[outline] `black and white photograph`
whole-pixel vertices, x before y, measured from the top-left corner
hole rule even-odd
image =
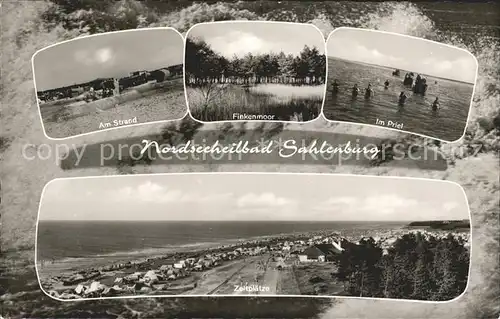
[[[349,175],[249,174],[231,173],[227,174],[177,174],[61,179],[49,183],[41,200],[37,237],[37,266],[40,283],[45,292],[58,299],[79,299],[145,295],[295,295],[364,297],[440,301],[452,300],[462,294],[467,285],[470,253],[470,219],[467,201],[461,187],[454,183],[421,179],[372,177]]]
[[[446,141],[456,141],[464,135],[471,105],[478,65],[475,57],[466,50],[432,41],[403,35],[373,30],[350,28],[338,28],[331,33],[327,41],[328,67],[328,87],[323,110],[325,116],[328,120],[375,125],[417,134]]]
[[[321,32],[312,24],[256,21],[226,21],[228,22],[205,23],[195,25],[187,32],[185,59],[186,74],[185,79],[189,111],[195,119],[203,122],[226,121],[279,121],[306,122],[316,119],[320,113],[324,95],[326,78],[326,63],[324,38]]]
[[[2,83],[0,94],[0,178],[1,182],[0,225],[0,317],[7,318],[295,318],[328,319],[348,318],[371,319],[448,319],[499,318],[500,314],[500,240],[500,177],[500,121],[499,96],[500,35],[498,25],[500,1],[216,1],[140,1],[136,0],[86,1],[41,0],[37,1],[2,1],[0,13],[0,64]],[[221,297],[157,298],[141,295],[128,298],[58,301],[41,290],[37,274],[36,257],[38,215],[43,192],[47,183],[55,179],[91,176],[108,176],[137,177],[142,174],[196,173],[253,172],[319,174],[356,174],[361,176],[424,178],[457,183],[465,190],[471,213],[470,266],[467,288],[460,297],[448,302],[378,298],[281,295],[277,297]],[[189,115],[177,121],[125,126],[61,140],[48,138],[41,121],[34,83],[32,57],[37,51],[63,41],[111,32],[171,26],[185,36],[194,25],[201,23],[247,21],[305,23],[317,26],[325,40],[333,30],[345,26],[389,32],[434,41],[469,51],[477,58],[479,68],[465,135],[457,142],[449,143],[396,129],[351,122],[327,121],[321,114],[315,121],[296,123],[248,121],[239,123],[194,121]],[[326,140],[335,147],[346,142],[346,136],[354,147],[358,136],[360,147],[374,141],[389,147],[383,162],[370,163],[362,160],[335,162],[318,154],[318,161],[306,154],[304,160],[278,162],[256,154],[226,161],[180,154],[180,160],[149,160],[172,155],[156,153],[151,147],[152,156],[140,156],[138,145],[144,139],[175,146],[192,142],[219,140],[221,145],[242,141],[279,140],[296,139],[297,146],[308,145],[315,140]],[[336,182],[323,186],[295,186],[303,191],[328,189],[333,197],[340,186]],[[129,202],[117,203],[113,211],[126,211]],[[365,183],[361,182],[354,185],[348,184],[343,188],[356,190]],[[89,257],[88,253],[79,252],[67,259]],[[46,270],[52,259],[50,254],[42,258]],[[121,144],[127,146],[120,160],[116,160]],[[428,198],[444,198],[440,188]],[[406,71],[402,66],[395,66],[388,75],[400,68],[403,80]],[[295,32],[287,36],[287,42],[293,42],[297,37]],[[145,214],[150,208],[136,210],[136,216]],[[266,188],[264,181],[254,193]],[[45,287],[46,292],[63,290]],[[113,239],[128,237],[121,233]],[[169,211],[169,205],[165,205],[165,217]],[[79,207],[72,206],[67,215]],[[96,267],[101,260],[95,256]]]
[[[187,114],[183,82],[183,62],[184,42],[181,34],[173,28],[151,28],[151,29],[104,33],[99,35],[79,38],[57,44],[38,51],[33,57],[33,70],[40,114],[46,135],[50,138],[65,138],[97,131],[129,125],[159,121],[178,120]]]

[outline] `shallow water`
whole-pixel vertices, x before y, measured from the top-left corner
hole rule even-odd
[[[250,87],[245,91],[242,86],[234,85],[220,86],[220,89],[213,93],[214,99],[218,99],[223,100],[235,107],[243,107],[248,108],[247,111],[254,111],[255,109],[264,108],[269,104],[273,103],[286,103],[296,99],[323,99],[325,85],[308,86],[304,85],[300,86],[277,84],[258,84]],[[203,99],[203,92],[199,89],[188,88],[188,102],[195,106],[202,103]]]
[[[273,84],[260,84],[254,86],[250,88],[250,92],[246,94],[250,94],[254,93],[261,94],[267,94],[276,96],[280,98],[322,98],[324,94],[325,85],[313,85],[315,86],[307,85],[295,85]]]
[[[402,70],[399,77],[392,75],[393,69],[332,58],[328,58],[328,85],[330,86],[335,78],[339,82],[340,93],[334,98],[329,90],[325,99],[324,112],[327,119],[332,120],[377,125],[383,121],[386,128],[389,121],[403,123],[402,130],[450,141],[458,140],[464,133],[472,97],[473,89],[473,84],[431,77],[424,75],[427,80],[428,88],[425,96],[414,94],[410,88],[403,86],[402,82],[406,73],[411,72],[417,75],[415,70]],[[375,95],[368,100],[362,95],[369,82],[372,86]],[[398,104],[398,96],[403,90],[407,96],[406,104],[401,108]],[[357,83],[361,94],[355,99],[351,99],[351,88]],[[439,111],[433,111],[431,106],[436,96],[440,99],[440,107]],[[390,84],[388,90],[384,89],[384,83],[387,79]]]
[[[324,85],[314,86],[299,86],[276,84],[259,84],[249,87],[248,90],[239,85],[231,85],[221,86],[216,90],[213,89],[207,100],[207,89],[193,88],[187,88],[188,105],[192,115],[196,118],[205,121],[210,121],[233,120],[233,114],[274,115],[274,120],[287,121],[292,120],[293,113],[307,112],[311,111],[314,118],[318,116],[322,105],[324,92]],[[210,112],[202,116],[206,101],[208,102]],[[303,114],[302,120],[306,121],[312,119],[309,114]]]

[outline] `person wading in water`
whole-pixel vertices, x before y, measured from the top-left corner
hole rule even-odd
[[[335,96],[338,94],[339,90],[339,86],[336,79],[334,79],[334,82],[332,84],[332,95]]]
[[[373,95],[373,91],[371,87],[371,84],[368,84],[368,86],[365,90],[365,94],[364,95],[365,99],[368,99],[372,97]]]
[[[359,89],[356,83],[352,89],[352,97],[353,99],[357,97],[359,93]]]
[[[436,99],[434,101],[432,105],[432,109],[433,111],[437,111],[440,106],[440,103],[438,97],[436,97]]]
[[[407,98],[407,97],[404,91],[402,91],[399,96],[398,104],[401,106],[403,106]]]

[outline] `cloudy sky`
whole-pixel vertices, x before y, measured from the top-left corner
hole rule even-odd
[[[69,179],[57,180],[50,183],[44,192],[39,216],[41,220],[183,220],[187,221],[214,220],[275,220],[298,221],[404,221],[458,219],[469,219],[468,207],[462,189],[455,184],[438,181],[356,176],[324,175],[222,174],[186,175],[163,175],[129,176]]]
[[[475,79],[477,66],[476,60],[467,52],[451,47],[419,39],[410,38],[405,36],[372,31],[348,29],[338,29],[332,33],[327,42],[327,56],[390,67],[458,81],[473,83]]]
[[[324,54],[325,48],[324,39],[322,33],[312,25],[301,25],[286,23],[280,23],[258,22],[254,21],[250,23],[246,22],[231,22],[206,24],[199,25],[190,30],[187,36],[191,38],[203,39],[211,46],[213,50],[226,57],[230,58],[236,55],[241,57],[248,53],[257,54],[268,53],[273,52],[278,53],[282,51],[287,54],[291,53],[296,55],[303,49],[305,45],[312,46],[316,46],[320,53]]]
[[[184,42],[181,36],[172,29],[157,29],[155,30],[138,30],[106,34],[83,38],[59,44],[37,53],[34,57],[34,65],[36,88],[40,91],[87,82],[102,77],[123,77],[133,71],[144,70],[151,70],[183,63]]]

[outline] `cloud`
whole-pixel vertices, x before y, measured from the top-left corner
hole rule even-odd
[[[105,63],[109,61],[112,57],[113,54],[112,53],[111,49],[107,48],[103,48],[96,51],[95,58],[96,56],[96,61],[100,62],[101,63]]]
[[[155,203],[168,203],[172,204],[185,203],[201,203],[221,201],[231,198],[232,193],[208,194],[189,193],[176,189],[172,189],[149,181],[134,187],[128,186],[111,192],[109,198],[114,201],[126,202],[127,201],[132,201],[139,204],[144,202]]]
[[[454,80],[466,82],[473,83],[476,75],[476,65],[473,59],[457,59],[459,60],[445,61],[437,61],[429,67],[429,70],[434,70],[434,74],[441,77],[445,78],[449,78]]]
[[[295,201],[282,197],[276,196],[274,193],[268,192],[260,194],[249,193],[238,198],[236,203],[239,208],[251,208],[272,207],[281,207],[295,204]]]
[[[352,40],[348,39],[341,39],[343,40],[330,41],[333,43],[329,49],[328,55],[340,58],[349,60],[360,61],[367,63],[379,65],[384,65],[389,63],[393,63],[402,62],[404,58],[393,56],[394,55],[385,54],[374,48],[372,49],[365,47],[364,45]]]
[[[156,52],[151,52],[149,58],[149,60],[155,63],[165,63],[165,57],[168,56],[173,56],[175,51],[170,47],[165,47],[160,50]],[[181,56],[181,53],[180,50],[178,55]],[[182,61],[182,57],[181,57],[181,61]]]
[[[371,54],[371,56],[375,57],[376,58],[380,58],[384,57],[384,55],[375,49],[369,50],[368,50],[367,49],[363,47],[363,48],[361,49],[366,50]]]
[[[92,59],[87,51],[76,51],[74,54],[74,58],[77,62],[82,63],[87,65],[91,65],[93,63]]]
[[[455,80],[467,82],[473,82],[476,74],[476,64],[473,58],[468,57],[466,58],[460,58],[452,60],[445,59],[441,59],[431,56],[426,58],[421,61],[421,65],[426,67],[421,73],[428,74],[433,74],[440,77],[453,79]]]
[[[401,219],[401,213],[405,213],[408,211],[414,211],[418,205],[423,206],[416,200],[402,197],[395,194],[376,194],[362,198],[348,197],[332,197],[324,201],[313,207],[311,213],[316,217],[328,217],[332,219],[352,219],[354,215],[357,217],[375,220],[392,219]],[[335,214],[335,216],[325,216],[326,212]]]
[[[224,36],[218,36],[206,40],[214,50],[219,52],[228,57],[235,55],[242,56],[250,52],[254,54],[261,53],[266,53],[271,51],[271,44],[250,33],[239,31],[230,31],[229,34],[225,34]]]
[[[234,218],[246,220],[305,220],[309,220],[309,216],[304,214],[302,209],[299,210],[299,203],[292,199],[278,196],[270,192],[258,194],[252,193],[241,196],[236,201],[236,207],[230,210],[232,211],[230,219]]]
[[[365,211],[371,211],[376,212],[380,214],[391,214],[397,212],[401,212],[405,209],[411,208],[418,205],[418,201],[413,199],[404,198],[394,194],[389,195],[374,195],[366,197],[365,199],[361,201],[360,210]]]
[[[353,197],[334,197],[336,198],[331,198],[326,201],[327,204],[335,205],[336,204],[352,204],[356,203],[357,199]]]
[[[332,211],[332,209],[339,208],[345,209],[347,207],[352,207],[356,205],[359,201],[360,200],[354,197],[344,196],[340,196],[342,197],[331,197],[324,201],[319,203],[312,207],[313,210],[320,211]]]
[[[444,211],[449,212],[459,207],[458,203],[454,202],[445,202],[444,204],[443,202],[442,208]]]
[[[423,59],[421,63],[426,66],[430,69],[431,67],[436,73],[440,73],[447,72],[451,71],[456,67],[454,62],[453,61],[445,60],[440,60],[433,57],[429,57],[425,59]]]
[[[78,62],[90,66],[98,64],[108,64],[113,62],[114,56],[113,50],[110,48],[104,47],[106,48],[101,48],[91,52],[90,51],[82,50],[76,51],[74,54],[74,59]]]
[[[355,50],[350,52],[350,56],[355,56],[365,60],[365,61],[369,63],[382,65],[386,64],[390,62],[396,62],[404,60],[398,57],[382,53],[376,49],[369,49],[363,46],[358,44]]]
[[[442,78],[473,83],[476,73],[476,62],[474,58],[469,55],[464,56],[462,51],[457,50],[455,54],[450,54],[450,50],[447,49],[448,54],[441,53],[439,45],[436,44],[433,48],[434,52],[419,44],[419,45],[409,47],[403,43],[386,43],[383,41],[375,42],[371,40],[371,44],[368,44],[347,34],[343,34],[339,32],[328,41],[328,55],[339,58],[349,60],[401,69],[420,73]]]

